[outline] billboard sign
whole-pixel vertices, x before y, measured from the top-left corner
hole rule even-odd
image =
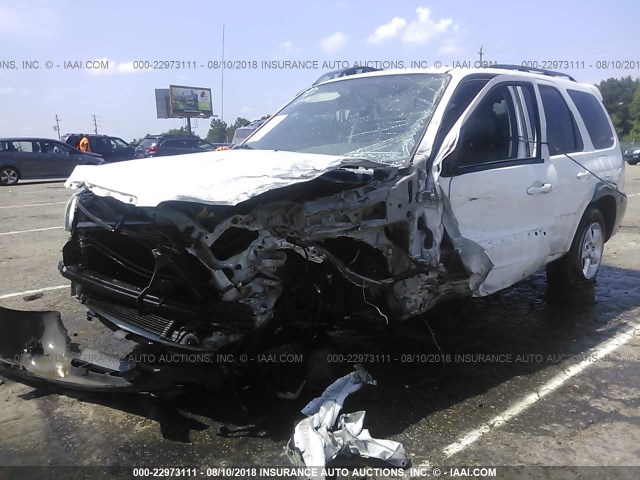
[[[171,117],[211,117],[213,114],[211,89],[207,88],[182,86],[170,85],[170,99],[169,104]]]
[[[169,109],[170,101],[170,96],[169,89],[155,89],[156,106],[157,116],[158,119],[166,119],[171,117]]]

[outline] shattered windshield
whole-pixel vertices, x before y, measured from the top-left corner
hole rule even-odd
[[[306,91],[272,118],[244,144],[246,148],[335,155],[365,159],[386,164],[407,163],[428,124],[449,80],[449,76],[445,74],[400,74],[348,79],[314,86]]]

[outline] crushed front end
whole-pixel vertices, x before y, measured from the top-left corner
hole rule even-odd
[[[182,351],[233,351],[254,348],[278,328],[323,328],[329,325],[365,325],[408,317],[425,311],[441,299],[470,293],[468,276],[460,265],[448,270],[440,261],[442,241],[427,226],[424,206],[418,205],[416,192],[423,181],[413,167],[407,169],[387,168],[347,168],[332,170],[311,181],[267,192],[233,206],[175,201],[164,202],[155,207],[137,207],[108,196],[97,195],[85,188],[71,204],[68,223],[72,234],[64,249],[59,271],[72,282],[72,293],[89,309],[89,313],[113,329],[126,331],[132,339]],[[445,257],[457,254],[451,244]]]

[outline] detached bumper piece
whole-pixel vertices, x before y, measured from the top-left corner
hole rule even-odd
[[[31,385],[50,384],[78,390],[147,392],[162,390],[176,385],[175,376],[156,365],[146,365],[135,361],[132,357],[122,358],[89,348],[82,349],[76,344],[72,343],[57,311],[40,312],[18,311],[0,307],[0,371],[4,375]]]

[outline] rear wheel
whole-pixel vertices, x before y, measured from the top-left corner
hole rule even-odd
[[[0,185],[8,186],[9,185],[13,185],[17,183],[19,179],[19,173],[15,168],[11,167],[2,167],[0,170]]]
[[[596,207],[589,207],[585,213],[579,225],[570,250],[565,256],[547,265],[547,279],[550,289],[574,290],[583,287],[595,284],[595,278],[601,263],[604,249],[605,237],[605,228],[604,219],[601,212]]]

